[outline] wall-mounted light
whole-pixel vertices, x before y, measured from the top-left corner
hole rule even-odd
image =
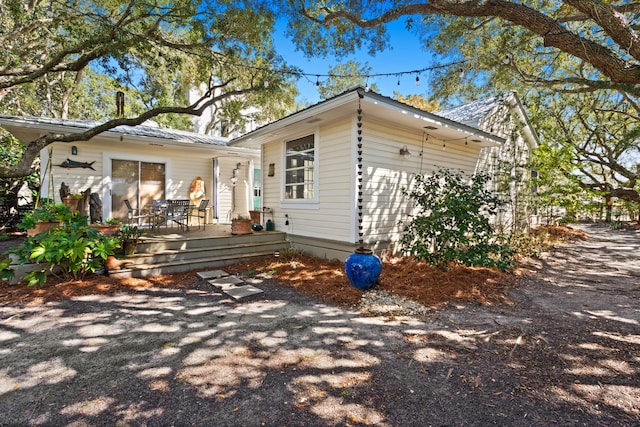
[[[78,153],[78,151],[77,146],[72,146],[71,149],[71,154],[73,155],[77,155]]]
[[[406,159],[410,158],[411,154],[406,145],[405,145],[400,149],[399,154],[405,159]]]

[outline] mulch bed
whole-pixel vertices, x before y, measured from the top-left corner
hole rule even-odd
[[[377,288],[399,296],[403,296],[427,306],[440,306],[451,301],[473,301],[483,304],[510,303],[505,293],[514,285],[522,270],[506,273],[490,268],[454,266],[444,271],[409,258],[398,258],[385,261]],[[350,307],[358,304],[363,292],[350,285],[340,261],[295,254],[290,259],[274,258],[257,259],[224,267],[226,271],[246,278],[259,275],[267,275],[279,284],[291,287],[303,294],[340,306]],[[142,288],[158,287],[197,288],[206,286],[192,272],[168,274],[145,278],[118,279],[101,275],[91,275],[81,280],[66,281],[51,277],[43,287],[28,287],[24,285],[10,285],[6,282],[0,282],[0,304],[18,303],[29,304],[38,304],[85,295],[108,294]],[[539,227],[535,232],[557,241],[584,238],[586,233],[567,227]]]

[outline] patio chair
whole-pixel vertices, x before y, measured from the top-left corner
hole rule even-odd
[[[189,230],[188,222],[190,205],[190,200],[167,200],[166,219],[166,223],[168,227],[169,221],[172,221],[177,224],[181,230]]]
[[[206,230],[207,214],[209,200],[202,200],[198,206],[191,209],[190,214],[190,218],[197,217],[198,219],[198,230],[200,227],[201,218],[203,221],[204,227]]]
[[[152,200],[152,212],[150,213],[152,226],[150,226],[154,229],[159,229],[160,225],[166,222],[167,200]]]
[[[128,212],[127,215],[128,225],[132,225],[134,222],[138,225],[140,225],[140,219],[149,219],[149,213],[146,213],[144,209],[140,208],[133,208],[130,203],[129,200],[125,199],[124,202]]]

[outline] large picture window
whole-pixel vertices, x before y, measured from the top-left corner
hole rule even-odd
[[[314,191],[315,141],[314,134],[286,142],[285,159],[285,199],[309,200],[315,197]]]

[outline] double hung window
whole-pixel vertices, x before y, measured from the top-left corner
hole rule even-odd
[[[286,142],[285,153],[285,179],[284,198],[290,200],[312,200],[316,197],[315,190],[315,185],[316,149],[315,135],[310,135]]]

